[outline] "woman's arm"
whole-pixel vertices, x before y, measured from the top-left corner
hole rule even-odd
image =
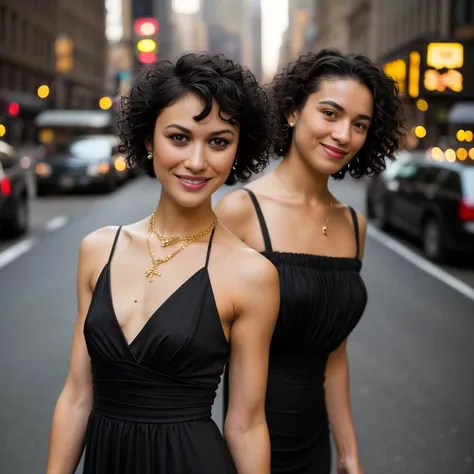
[[[347,338],[336,351],[334,351],[330,356],[327,364],[325,376],[326,405],[330,423],[338,454],[338,466],[339,472],[343,473],[358,474],[362,472],[360,465],[358,449],[350,402],[350,385],[349,366],[347,350]],[[364,254],[367,224],[365,218],[357,211],[357,216],[359,227],[359,232],[360,246],[358,258],[362,260]]]
[[[91,301],[92,292],[91,279],[97,246],[101,231],[97,231],[84,239],[80,246],[77,279],[78,312],[74,331],[71,354],[69,372],[64,386],[57,401],[53,416],[47,467],[46,474],[73,474],[76,469],[84,448],[85,433],[92,403],[92,391],[90,361],[83,334],[84,321]]]
[[[270,474],[270,443],[265,414],[265,401],[268,369],[269,347],[279,308],[279,284],[277,270],[265,259],[251,250],[252,254],[240,267],[245,267],[244,274],[239,275],[240,284],[236,300],[238,301],[237,318],[231,326],[231,354],[229,364],[229,403],[224,432],[230,450],[239,474]]]
[[[330,355],[326,369],[326,378],[325,382],[326,402],[330,425],[337,449],[338,457],[340,464],[348,464],[359,465],[359,457],[355,431],[350,404],[350,396],[349,367],[346,347],[348,342],[346,340],[341,346]]]

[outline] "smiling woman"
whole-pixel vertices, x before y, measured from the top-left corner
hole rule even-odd
[[[58,401],[53,420],[48,474],[73,474],[85,440],[85,474],[181,474],[189,471],[195,474],[270,474],[270,445],[264,410],[270,339],[278,312],[279,298],[278,274],[270,263],[221,226],[211,207],[211,196],[221,185],[244,181],[267,164],[274,126],[267,95],[249,71],[224,57],[207,54],[187,54],[174,63],[162,62],[146,67],[136,78],[129,97],[123,103],[120,125],[121,150],[129,164],[136,164],[161,183],[161,194],[156,210],[143,220],[116,228],[105,227],[87,236],[81,244],[78,275],[78,314],[69,375]],[[221,375],[228,364],[231,383],[230,405],[225,425],[226,442],[211,418],[211,409]]]

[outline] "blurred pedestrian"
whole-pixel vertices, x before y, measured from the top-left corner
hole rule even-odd
[[[280,136],[276,141],[275,153],[283,159],[276,169],[248,185],[246,189],[232,192],[220,201],[216,211],[222,222],[249,246],[262,252],[279,270],[281,294],[280,312],[271,345],[266,411],[272,450],[272,474],[329,474],[331,461],[330,436],[332,431],[337,449],[339,473],[362,474],[350,405],[347,339],[361,318],[367,304],[367,292],[360,275],[366,232],[366,221],[359,212],[339,201],[328,189],[329,177],[340,181],[347,175],[358,178],[378,173],[385,168],[385,160],[392,157],[404,132],[401,117],[402,104],[395,83],[368,59],[358,55],[344,55],[336,51],[325,50],[303,55],[275,77],[270,88],[278,116]]]
[[[270,445],[264,410],[270,339],[278,313],[279,299],[278,273],[273,265],[256,251],[251,250],[220,224],[211,207],[211,195],[222,185],[244,180],[267,164],[273,129],[268,98],[251,73],[225,57],[206,54],[187,54],[174,63],[160,62],[147,67],[136,78],[129,97],[122,104],[120,127],[123,152],[129,164],[138,166],[161,183],[161,192],[156,209],[142,221],[118,227],[106,227],[89,234],[81,243],[78,268],[78,311],[69,374],[54,411],[47,474],[73,474],[85,446],[85,474],[270,474]],[[224,439],[210,416],[221,373],[228,362],[232,387]]]

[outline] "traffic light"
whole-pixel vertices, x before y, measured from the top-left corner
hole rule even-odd
[[[20,112],[20,107],[18,103],[16,102],[12,102],[8,104],[8,114],[13,117],[18,116]]]
[[[158,45],[157,35],[158,37],[159,23],[155,18],[139,18],[134,21],[135,44],[135,48],[138,61],[143,64],[148,64],[157,61]]]

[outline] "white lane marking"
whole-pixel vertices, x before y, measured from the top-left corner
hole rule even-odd
[[[44,225],[44,229],[48,231],[53,231],[58,229],[62,227],[66,224],[68,220],[66,216],[56,216],[49,221]]]
[[[15,244],[0,253],[0,269],[13,261],[25,253],[32,249],[37,242],[37,240],[33,238],[26,238],[26,239]]]
[[[474,301],[474,288],[473,288],[459,279],[409,249],[391,237],[369,224],[367,231],[369,235],[380,243],[388,248],[423,271],[454,289],[468,298]]]

